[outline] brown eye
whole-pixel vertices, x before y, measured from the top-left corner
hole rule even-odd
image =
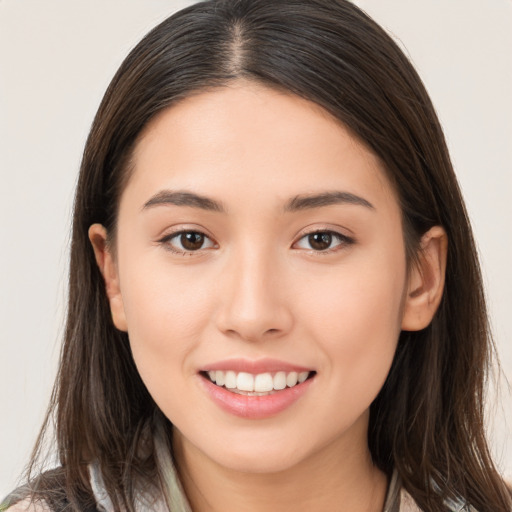
[[[317,252],[325,252],[327,253],[354,244],[355,240],[352,238],[337,232],[327,230],[325,231],[316,231],[305,235],[294,244],[294,248],[304,249]]]
[[[165,247],[173,252],[180,254],[183,254],[195,252],[205,249],[213,248],[215,244],[213,242],[209,237],[202,233],[197,231],[181,231],[167,236],[161,240]]]
[[[322,251],[330,248],[332,241],[333,237],[331,233],[327,232],[316,232],[308,235],[308,241],[311,248],[318,251]]]
[[[202,233],[194,232],[185,232],[180,235],[180,242],[182,247],[186,250],[193,251],[201,249],[204,242],[205,237]]]

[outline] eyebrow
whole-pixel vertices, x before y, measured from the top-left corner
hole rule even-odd
[[[211,211],[225,213],[225,209],[221,203],[205,196],[194,193],[183,191],[176,191],[164,190],[159,192],[149,199],[143,206],[142,211],[156,206],[167,205],[186,206]]]
[[[339,191],[329,191],[316,194],[298,195],[288,201],[284,208],[284,212],[293,212],[302,210],[319,208],[333,205],[344,204],[358,205],[373,210],[375,209],[373,205],[365,199],[352,193]],[[179,191],[163,190],[151,197],[143,206],[142,210],[164,205],[186,206],[214,212],[226,213],[226,210],[220,202],[205,196],[190,192],[184,191]]]
[[[340,191],[329,191],[317,194],[299,195],[291,199],[285,206],[285,212],[292,212],[301,210],[319,208],[334,205],[343,204],[358,205],[375,211],[375,207],[367,200],[352,193]]]

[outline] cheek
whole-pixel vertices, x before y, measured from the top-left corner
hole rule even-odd
[[[405,284],[405,263],[398,266],[395,259],[393,265],[387,265],[385,261],[369,261],[356,269],[352,267],[350,272],[343,272],[333,275],[322,291],[317,287],[310,287],[313,291],[309,301],[309,309],[304,305],[303,310],[315,320],[308,325],[311,330],[310,335],[318,341],[319,347],[325,354],[325,371],[335,385],[352,391],[341,395],[348,403],[369,405],[381,388],[386,378],[393,359],[400,332],[402,303]]]
[[[133,356],[141,377],[156,400],[165,391],[160,388],[172,385],[174,389],[180,382],[174,377],[192,371],[187,365],[188,357],[201,342],[201,336],[208,321],[211,297],[200,291],[188,272],[179,272],[156,262],[138,267],[137,261],[127,260],[123,269],[126,273],[121,276],[123,302],[127,321],[128,333]]]

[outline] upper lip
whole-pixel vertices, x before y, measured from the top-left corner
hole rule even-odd
[[[219,371],[226,371],[245,372],[253,374],[272,373],[281,371],[288,372],[297,372],[312,371],[314,369],[275,359],[267,358],[252,360],[240,358],[235,358],[215,362],[210,364],[205,365],[199,370],[204,372],[221,370]]]

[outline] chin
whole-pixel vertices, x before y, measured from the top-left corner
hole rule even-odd
[[[252,430],[241,435],[241,432],[224,433],[224,435],[216,435],[211,432],[208,439],[182,439],[183,447],[187,451],[186,444],[189,452],[195,452],[200,458],[204,458],[225,469],[236,472],[258,474],[266,474],[277,473],[288,470],[299,464],[309,456],[307,448],[300,438],[293,439],[293,435],[284,437],[282,433],[271,435],[270,431],[264,435],[256,429]]]
[[[283,472],[289,470],[295,466],[299,465],[303,458],[294,449],[293,453],[288,453],[282,450],[278,450],[272,451],[255,446],[253,450],[249,451],[246,450],[238,452],[223,453],[220,457],[216,458],[218,464],[232,471],[254,474],[270,474]]]

